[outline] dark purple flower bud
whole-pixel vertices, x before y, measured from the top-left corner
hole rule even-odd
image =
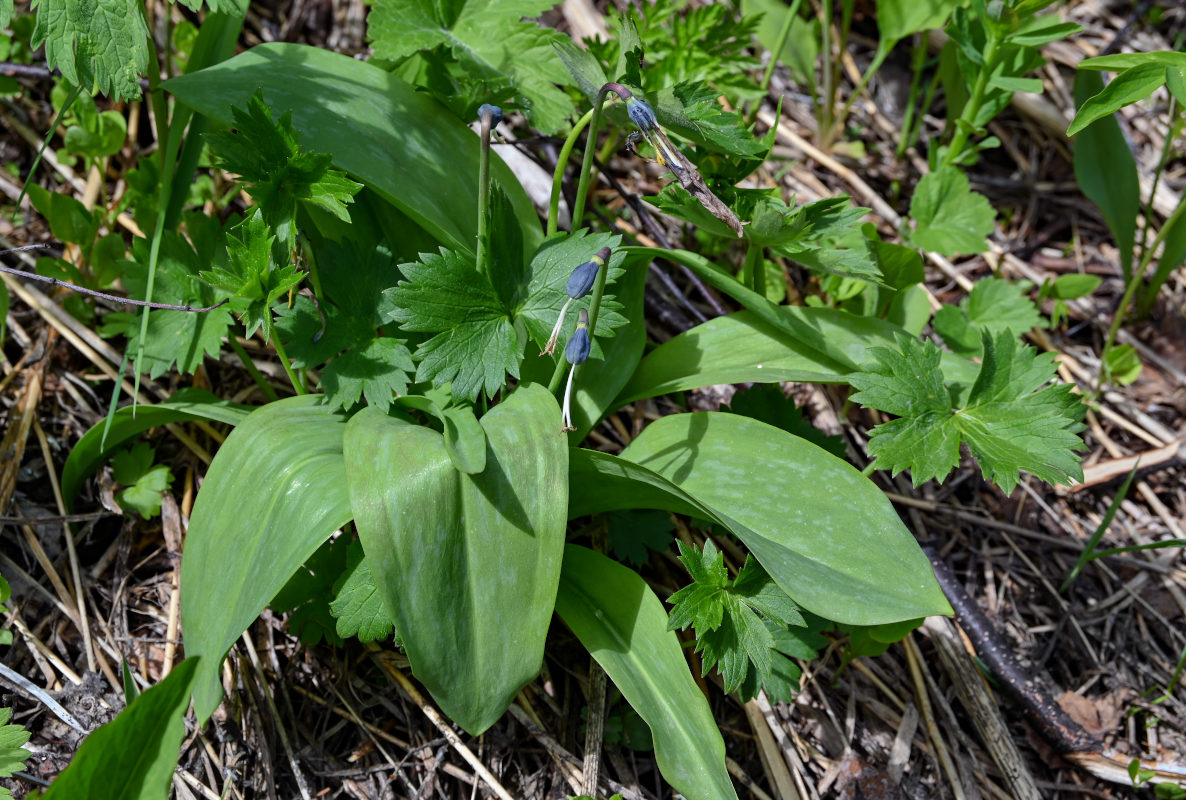
[[[627,102],[627,111],[630,118],[642,133],[649,133],[658,129],[658,122],[654,111],[648,103],[632,96]]]
[[[589,356],[591,345],[589,330],[589,318],[587,310],[581,309],[579,313],[579,320],[576,330],[566,346],[565,353],[566,359],[570,364],[577,365],[584,363]]]
[[[490,124],[492,128],[497,126],[503,120],[503,112],[500,107],[489,104],[482,104],[478,110],[478,114],[479,120],[488,114],[492,117]]]
[[[580,299],[589,293],[596,279],[601,264],[591,260],[576,267],[571,273],[566,285],[566,292],[571,299]]]

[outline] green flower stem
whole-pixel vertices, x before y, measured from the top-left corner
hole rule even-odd
[[[1132,271],[1121,300],[1111,322],[1102,351],[1100,369],[1097,381],[1097,391],[1110,378],[1107,367],[1107,356],[1115,340],[1124,319],[1126,311],[1131,304],[1153,255],[1161,244],[1170,230],[1174,227],[1186,211],[1186,202],[1182,202],[1174,211],[1161,228],[1151,244],[1144,252],[1138,266]]]
[[[558,231],[558,222],[559,204],[564,172],[579,135],[591,121],[596,109],[590,109],[579,119],[566,139],[560,151],[554,173],[548,214],[546,235],[551,236]]]
[[[900,128],[901,134],[895,152],[896,159],[902,159],[911,143],[911,133],[914,126],[914,121],[917,107],[919,117],[923,116],[923,108],[918,107],[919,96],[922,74],[925,68],[926,56],[926,46],[921,38],[916,34],[912,51],[911,65],[913,74],[909,91],[909,97]]]
[[[794,20],[797,16],[802,0],[793,0],[792,4],[788,11],[773,48],[770,52],[770,59],[765,70],[760,84],[763,95],[767,92],[772,78],[773,72],[779,60],[790,34]],[[761,107],[762,98],[758,98],[754,103],[747,117],[748,124],[753,124]]]
[[[479,274],[489,275],[487,215],[489,200],[489,181],[490,137],[493,117],[490,113],[483,113],[481,119],[479,165],[479,185],[476,260]]]
[[[283,345],[276,333],[269,308],[266,320],[267,336],[274,346],[283,367],[297,396],[308,394],[307,390],[294,372]]]
[[[975,120],[982,106],[990,78],[997,65],[1000,42],[990,26],[985,30],[988,38],[984,56],[984,63],[978,74],[971,94],[959,119],[965,124],[961,125],[957,122],[955,132],[941,163],[940,167],[953,165],[959,157],[967,143],[969,132],[975,128]]]
[[[1182,121],[1179,115],[1180,106],[1176,103],[1176,98],[1171,93],[1168,114],[1170,125],[1168,133],[1163,144],[1163,151],[1154,178],[1145,212],[1146,221],[1152,220],[1154,200],[1171,152],[1171,143],[1177,140],[1182,128]],[[1175,265],[1168,262],[1160,266],[1146,285],[1137,304],[1137,314],[1143,317],[1148,313],[1161,287],[1166,281]],[[1144,241],[1150,226],[1146,225],[1141,228],[1142,242],[1142,253],[1146,252],[1144,248]]]
[[[236,354],[254,381],[264,394],[268,401],[272,402],[279,399],[275,391],[267,382],[253,362],[249,355],[234,335],[228,335],[227,340],[231,348]]]
[[[871,78],[880,68],[888,56],[896,42],[881,42],[871,62],[846,100],[839,113],[834,119],[824,142],[824,149],[829,148],[843,130],[848,116],[854,103],[863,92]]]
[[[575,231],[580,229],[589,188],[589,184],[602,108],[607,90],[603,88],[598,94],[593,107],[588,130],[574,206],[571,217],[570,230]]]

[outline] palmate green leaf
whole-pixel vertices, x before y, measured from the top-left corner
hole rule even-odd
[[[960,401],[939,372],[940,351],[932,343],[902,336],[899,351],[879,347],[869,351],[876,361],[848,379],[858,391],[851,399],[901,417],[873,429],[868,449],[880,468],[892,470],[894,476],[909,467],[915,487],[934,477],[942,481],[958,463],[961,440],[978,460],[984,477],[1011,494],[1023,469],[1050,483],[1065,483],[1083,477],[1076,451],[1085,448],[1079,435],[1084,408],[1067,384],[1046,385],[1054,378],[1053,354],[1037,355],[1035,349],[1021,346],[1008,331],[992,336],[983,334],[983,359],[980,372],[965,401]]]
[[[114,100],[137,99],[141,97],[139,77],[148,67],[148,28],[136,0],[34,0],[30,8],[38,12],[31,43],[34,50],[44,46],[46,60],[50,67],[59,69],[68,82],[89,92],[96,91],[110,96]]]
[[[1007,331],[1019,336],[1040,325],[1042,318],[1036,305],[1027,295],[1025,286],[1003,279],[992,277],[978,280],[967,298],[963,299],[958,307],[946,304],[935,314],[934,327],[951,350],[965,357],[979,357],[981,350],[981,337],[984,332],[992,334]]]
[[[659,508],[692,515],[722,525],[739,536],[769,575],[799,606],[838,621],[872,625],[950,611],[927,560],[881,491],[851,466],[811,444],[768,425],[733,414],[701,413],[668,416],[650,425],[618,458],[574,450],[571,515],[625,508]]]
[[[54,781],[43,796],[47,800],[74,800],[81,797],[90,800],[158,800],[168,796],[186,729],[185,714],[189,704],[191,687],[198,678],[199,659],[191,657],[176,666],[167,677],[138,696],[115,719],[92,732],[81,745],[70,764]]]
[[[478,143],[472,131],[424,93],[373,64],[314,47],[293,44],[271,43],[260,45],[215,66],[167,81],[166,88],[185,104],[226,125],[232,124],[234,107],[245,107],[257,88],[262,88],[274,117],[291,110],[294,127],[302,132],[302,143],[313,152],[333,154],[334,165],[364,183],[448,247],[472,254],[476,242]],[[531,200],[500,158],[491,158],[491,177],[509,194],[528,252],[536,247],[543,237]]]
[[[320,396],[304,395],[273,402],[254,411],[238,425],[218,450],[195,502],[182,560],[183,593],[180,605],[187,653],[204,656],[194,691],[194,709],[200,723],[207,720],[221,698],[220,665],[229,648],[296,571],[329,536],[352,518],[342,451],[345,417],[329,408]]]
[[[486,277],[477,272],[473,259],[461,253],[442,248],[438,254],[422,254],[421,261],[399,265],[406,280],[385,292],[393,307],[387,316],[407,331],[437,334],[420,345],[414,355],[419,362],[416,381],[432,381],[436,387],[450,381],[454,397],[474,401],[481,392],[492,397],[504,386],[507,373],[518,378],[521,349],[512,322],[512,316]]]
[[[349,408],[365,396],[369,404],[386,411],[393,397],[407,393],[409,375],[414,373],[416,368],[410,352],[401,340],[378,337],[365,346],[349,350],[335,358],[323,371],[321,385],[332,405]]]
[[[737,800],[726,769],[724,744],[706,699],[692,678],[676,635],[666,628],[667,619],[662,604],[638,574],[601,555],[574,545],[567,545],[565,551],[556,611],[606,672],[620,692],[651,729],[658,766],[665,780],[689,800]]]
[[[559,578],[566,519],[568,480],[568,446],[557,432],[559,409],[553,396],[539,385],[522,386],[480,420],[487,441],[486,468],[474,476],[456,470],[440,433],[381,414],[371,407],[354,416],[347,427],[345,450],[347,475],[359,535],[387,608],[406,647],[413,670],[445,712],[468,732],[478,735],[496,721],[519,690],[538,674]]]
[[[908,237],[912,245],[948,256],[983,252],[989,248],[986,238],[995,228],[995,212],[987,198],[971,190],[968,179],[961,170],[955,167],[943,167],[928,174],[919,181],[911,201],[910,217],[916,225]]]
[[[155,450],[145,442],[137,442],[133,447],[116,455],[112,460],[112,476],[115,482],[125,487],[116,493],[116,501],[124,508],[135,509],[145,520],[160,514],[163,493],[172,485],[173,477],[167,465],[154,465]]]
[[[335,585],[335,597],[330,606],[331,613],[337,618],[336,631],[340,637],[357,637],[361,642],[382,641],[393,634],[394,623],[386,609],[367,560],[360,544],[351,543],[347,569]]]
[[[331,166],[331,154],[302,152],[298,143],[299,133],[293,128],[291,111],[274,120],[261,90],[256,91],[245,109],[233,108],[234,121],[232,130],[209,133],[206,138],[224,168],[240,176],[240,180],[250,186],[252,197],[259,206],[268,225],[285,241],[290,241],[293,235],[298,201],[312,204],[347,223],[350,219],[347,207],[362,186]]]
[[[570,99],[552,84],[561,65],[551,45],[563,37],[555,31],[531,21],[520,21],[525,17],[537,17],[554,4],[548,0],[462,0],[445,4],[424,0],[378,0],[368,19],[368,34],[378,58],[401,60],[417,52],[445,45],[467,72],[475,77],[495,83],[509,81],[516,90],[514,106],[524,111],[537,129],[549,134],[559,132],[574,109]]]
[[[192,374],[207,356],[217,357],[231,323],[231,313],[226,306],[208,312],[196,313],[160,310],[150,315],[141,368],[155,379],[173,367],[186,374]],[[153,291],[153,301],[162,303],[200,307],[211,307],[224,296],[200,278],[201,269],[208,266],[186,240],[174,231],[164,231],[162,236]],[[133,241],[132,260],[124,262],[124,286],[132,296],[143,297],[147,285],[150,244],[148,239],[138,238]],[[126,327],[129,352],[138,351],[140,344],[140,325],[136,323]]]

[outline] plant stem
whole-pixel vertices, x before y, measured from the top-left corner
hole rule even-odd
[[[767,92],[772,78],[773,72],[778,63],[792,29],[794,20],[797,16],[802,0],[794,0],[788,10],[777,38],[774,47],[770,52],[770,59],[767,65],[760,85],[764,96]],[[755,102],[747,118],[748,124],[753,124],[763,101],[759,98]]]
[[[878,71],[888,56],[896,42],[880,42],[874,57],[843,105],[840,112],[834,120],[823,142],[823,149],[828,149],[842,131],[852,107],[856,100],[862,93],[874,74]]]
[[[1186,212],[1186,202],[1182,202],[1174,211],[1161,228],[1151,244],[1144,252],[1138,266],[1133,270],[1109,328],[1102,352],[1100,370],[1097,380],[1097,392],[1105,381],[1110,379],[1107,366],[1107,356],[1114,342],[1123,321],[1126,311],[1130,305],[1153,255],[1168,233]]]
[[[570,230],[575,231],[580,229],[583,217],[587,194],[589,190],[589,183],[596,146],[596,140],[606,91],[604,88],[597,96],[592,111],[592,115],[589,122],[578,185],[571,217]]]
[[[275,348],[284,369],[297,395],[307,395],[307,390],[294,372],[283,345],[276,333],[270,310],[269,308],[266,319],[267,336]]]
[[[275,401],[279,399],[275,392],[255,365],[249,355],[234,335],[228,335],[227,340],[231,348],[236,354],[250,375],[269,401]]]
[[[920,119],[924,114],[924,109],[918,106],[920,88],[922,75],[926,60],[926,47],[920,36],[915,34],[912,52],[912,77],[908,100],[900,128],[900,137],[895,153],[895,157],[900,160],[905,156],[906,151],[911,143],[911,134],[914,124],[914,119],[917,106]]]
[[[1163,146],[1163,150],[1154,179],[1145,212],[1146,223],[1152,219],[1154,201],[1158,187],[1170,154],[1170,146],[1181,131],[1182,120],[1178,118],[1180,107],[1171,93],[1169,112],[1170,125]],[[1158,268],[1147,284],[1138,303],[1137,314],[1143,317],[1148,313],[1161,287],[1169,277],[1169,273],[1176,265],[1167,262],[1163,264],[1159,262]],[[1144,253],[1144,242],[1149,227],[1147,223],[1142,229],[1142,253]]]
[[[765,266],[762,251],[762,247],[750,241],[747,245],[745,264],[743,270],[747,282],[755,292],[765,295]]]
[[[589,319],[589,334],[592,339],[595,335],[596,326],[609,268],[609,260],[600,267],[591,292],[590,301],[588,309]],[[563,381],[566,363],[565,359],[562,355],[557,360],[553,375],[549,383],[549,390],[555,395]],[[574,374],[574,384],[579,377],[582,366],[578,365]]]
[[[479,185],[476,260],[478,270],[481,275],[489,275],[489,264],[487,217],[489,198],[489,174],[490,138],[493,116],[491,112],[483,112],[481,118],[479,165]]]
[[[558,220],[559,206],[564,172],[579,135],[590,122],[596,110],[591,108],[576,123],[561,148],[554,173],[547,222],[546,236],[551,236],[558,231]]]
[[[835,98],[834,94],[832,38],[832,5],[831,0],[825,0],[820,4],[822,19],[822,50],[823,62],[821,68],[821,78],[823,82],[819,106],[820,111],[817,121],[817,129],[820,134],[831,131]]]
[[[957,124],[952,139],[940,165],[941,167],[955,164],[966,144],[971,131],[975,128],[975,120],[983,103],[991,73],[995,70],[1000,42],[990,26],[985,30],[988,38],[984,55],[984,63],[977,77],[971,94],[964,108],[960,118],[964,125]]]

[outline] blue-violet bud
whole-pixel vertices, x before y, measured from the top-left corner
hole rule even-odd
[[[571,364],[576,365],[583,364],[587,359],[590,353],[591,343],[589,332],[589,317],[586,309],[581,309],[579,313],[579,320],[576,330],[567,343],[565,354],[567,361]]]
[[[648,103],[632,96],[627,102],[627,111],[630,118],[640,131],[648,134],[658,129],[658,122],[654,111]]]
[[[497,126],[503,120],[503,112],[500,107],[489,104],[482,104],[478,110],[478,114],[479,120],[487,114],[490,114],[492,118],[490,123],[492,128]]]
[[[604,246],[588,261],[575,268],[568,279],[566,286],[566,292],[571,299],[580,299],[589,293],[597,277],[600,268],[604,265],[610,254],[610,248]]]

